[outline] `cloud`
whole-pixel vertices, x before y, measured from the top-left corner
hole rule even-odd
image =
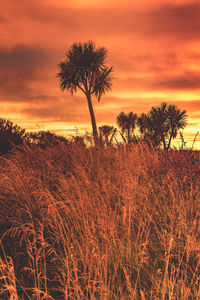
[[[188,101],[182,100],[176,101],[176,103],[171,103],[170,101],[170,104],[175,104],[180,108],[183,110],[186,110],[188,113],[188,117],[193,118],[193,114],[200,111],[200,99],[198,100],[192,100]],[[195,116],[195,119],[197,119],[199,118]]]
[[[20,0],[16,1],[4,1],[0,16],[1,25],[0,30],[1,39],[0,56],[0,86],[1,90],[0,101],[9,105],[22,103],[18,111],[24,119],[38,119],[58,122],[85,123],[90,123],[89,111],[84,96],[66,94],[59,91],[59,83],[56,77],[58,62],[63,60],[65,52],[74,42],[93,40],[97,46],[104,46],[108,49],[109,65],[114,65],[114,79],[112,92],[102,99],[99,104],[94,100],[94,105],[97,121],[101,123],[115,122],[117,114],[123,111],[146,112],[161,100],[159,95],[176,97],[174,103],[191,112],[196,110],[200,111],[198,100],[192,101],[181,101],[181,92],[190,95],[189,99],[197,98],[200,84],[200,52],[199,47],[200,17],[200,3],[196,2],[167,0],[163,2],[158,0],[154,0],[150,4],[149,0],[133,1],[105,1],[91,6],[89,0],[86,5],[78,6],[80,0],[72,1],[69,6],[67,1],[45,0]],[[125,97],[128,93],[132,97]]]
[[[1,68],[10,70],[14,68],[20,69],[37,67],[44,64],[45,59],[47,59],[46,54],[45,56],[44,51],[37,49],[30,48],[22,45],[17,45],[12,49],[10,50],[0,49],[0,60]]]
[[[66,95],[56,101],[49,103],[40,103],[32,104],[31,107],[25,107],[20,109],[20,113],[32,120],[43,120],[46,122],[65,122],[75,124],[90,123],[90,116],[88,107],[87,102],[84,96],[75,96]],[[115,97],[109,96],[104,96],[100,103],[95,99],[93,99],[93,105],[96,118],[98,124],[105,123],[115,123],[118,114],[123,111],[128,112],[133,111],[139,114],[139,113],[146,112],[150,109],[152,105],[158,105],[154,98],[134,98],[130,100],[130,98],[126,98],[120,99]]]
[[[87,122],[89,118],[89,113],[86,100],[82,97],[74,95],[73,97],[69,95],[63,95],[62,99],[58,97],[54,99],[55,101],[42,102],[33,104],[29,107],[22,108],[21,113],[27,117],[31,119],[42,119],[54,122],[69,122],[76,123]]]
[[[24,36],[29,33],[34,37],[33,41],[40,38],[41,35],[45,41],[50,41],[50,44],[55,46],[55,38],[60,45],[62,41],[70,42],[78,40],[93,39],[97,38],[105,41],[111,39],[118,45],[116,38],[124,41],[129,40],[129,45],[134,47],[138,40],[143,38],[153,40],[155,44],[167,38],[176,42],[199,38],[200,20],[199,16],[200,10],[200,4],[196,2],[183,4],[176,4],[172,3],[141,6],[133,5],[133,3],[126,1],[123,6],[120,4],[110,3],[110,5],[98,7],[73,7],[50,5],[33,0],[27,1],[22,0],[11,4],[4,3],[5,7],[4,11],[9,8],[10,17],[9,23],[15,25],[15,32],[19,26]],[[20,16],[20,20],[15,20],[13,24],[13,19],[16,14]],[[24,26],[24,23],[28,24],[28,27]],[[9,25],[6,30],[9,31]],[[119,47],[123,47],[123,43]],[[4,16],[2,11],[2,18]],[[36,36],[35,31],[38,33]]]
[[[196,2],[190,3],[189,2],[183,5],[165,5],[159,10],[157,10],[156,16],[151,18],[153,27],[155,30],[161,34],[167,34],[173,36],[176,38],[182,38],[184,42],[184,40],[199,39],[200,21],[199,14],[200,16],[200,3]],[[159,30],[158,28],[157,24],[159,26]],[[156,29],[157,26],[157,31]]]
[[[200,72],[187,72],[186,74],[182,74],[178,76],[173,76],[173,75],[167,78],[161,79],[158,78],[158,79],[153,85],[154,88],[165,89],[186,90],[199,90],[200,88]]]
[[[44,96],[40,90],[39,96],[32,86],[33,83],[40,80],[43,69],[47,70],[51,59],[50,54],[40,49],[36,49],[24,46],[16,46],[10,50],[0,49],[0,80],[1,92],[0,101],[9,101],[13,102],[17,101],[21,102],[33,100],[34,101],[39,97],[44,101]]]
[[[4,23],[6,19],[4,16],[0,16],[0,23]]]

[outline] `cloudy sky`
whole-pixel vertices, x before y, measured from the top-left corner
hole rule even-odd
[[[59,87],[59,82],[56,76],[58,72],[58,63],[64,59],[67,50],[74,42],[83,42],[91,40],[98,46],[105,46],[108,50],[108,64],[114,67],[114,77],[112,91],[102,98],[100,103],[93,101],[98,125],[109,124],[115,124],[117,115],[122,111],[127,112],[132,111],[137,113],[146,112],[153,106],[157,105],[164,101],[188,111],[188,125],[185,130],[185,137],[191,141],[200,127],[200,2],[189,0],[57,0],[8,0],[1,3],[0,21],[0,117],[8,118],[25,128],[33,130],[43,128],[68,133],[77,128],[81,130],[90,130],[90,118],[86,100],[82,94],[78,93],[72,97],[69,93],[62,92]]]

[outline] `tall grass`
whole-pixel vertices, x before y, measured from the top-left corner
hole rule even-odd
[[[0,160],[0,236],[1,240],[0,253],[0,298],[5,299],[170,299],[200,299],[200,293],[200,152],[171,150],[167,152],[151,150],[146,146],[139,145],[122,147],[92,148],[87,149],[76,144],[66,145],[60,144],[51,148],[43,149],[37,147],[27,148],[22,151],[18,151]]]

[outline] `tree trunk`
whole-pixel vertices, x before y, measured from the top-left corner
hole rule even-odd
[[[108,135],[105,136],[106,145],[108,146],[109,144]]]
[[[91,97],[90,93],[88,93],[86,94],[89,110],[92,124],[93,134],[95,145],[97,145],[98,141],[98,133],[96,123],[96,121],[93,108],[92,104]]]
[[[130,143],[130,128],[127,128],[127,135],[128,143]]]
[[[165,138],[163,132],[162,135],[162,139],[164,150],[166,150],[166,143]]]
[[[168,151],[170,147],[173,134],[174,133],[172,129],[172,131],[170,135],[169,141],[168,144],[167,149]]]

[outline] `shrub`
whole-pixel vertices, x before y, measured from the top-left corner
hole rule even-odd
[[[17,125],[15,125],[12,121],[1,118],[0,121],[0,154],[6,154],[16,146],[21,145],[28,141],[28,136],[24,129],[23,129]]]
[[[46,147],[51,146],[57,145],[61,142],[65,143],[66,145],[68,142],[68,141],[65,137],[61,136],[59,136],[49,131],[41,131],[34,133],[30,133],[30,137],[31,141],[32,144],[36,144],[45,149]]]

